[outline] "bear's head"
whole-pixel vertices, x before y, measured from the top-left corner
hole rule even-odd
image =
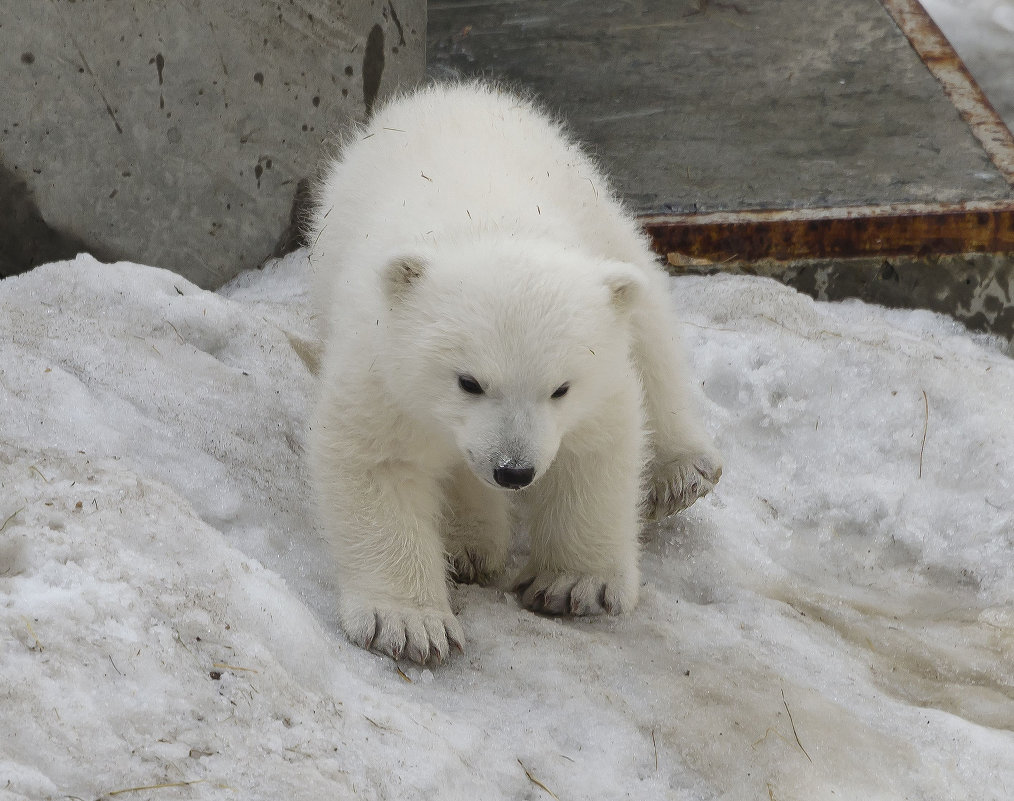
[[[406,410],[450,437],[475,476],[495,487],[518,490],[538,480],[551,465],[562,443],[579,428],[595,426],[622,382],[637,381],[630,362],[629,317],[643,287],[638,269],[620,262],[604,260],[544,242],[480,241],[420,247],[391,259],[381,271],[391,315],[386,322],[383,375],[392,394],[410,406]]]

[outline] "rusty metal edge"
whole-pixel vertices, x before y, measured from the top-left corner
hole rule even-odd
[[[899,27],[923,62],[940,84],[948,97],[994,164],[1010,185],[1014,185],[1014,137],[957,54],[944,34],[917,0],[880,0],[885,9]]]
[[[673,260],[684,257],[712,262],[870,257],[948,255],[967,253],[1014,252],[1014,203],[1007,201],[987,201],[958,204],[921,204],[789,210],[754,211],[648,216],[638,218],[657,252]]]
[[[1014,200],[941,204],[928,203],[785,210],[748,210],[717,213],[643,216],[639,219],[657,251],[675,263],[684,258],[714,262],[741,261],[944,255],[981,252],[1014,252]],[[944,91],[1000,173],[1014,187],[1014,138],[939,28],[917,0],[879,0]]]

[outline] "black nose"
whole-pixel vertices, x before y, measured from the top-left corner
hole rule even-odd
[[[494,479],[500,486],[511,489],[520,489],[530,484],[534,478],[535,472],[534,467],[515,467],[506,466],[493,469],[493,475]]]

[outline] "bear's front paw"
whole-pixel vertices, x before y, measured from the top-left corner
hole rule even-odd
[[[523,606],[537,613],[563,615],[591,615],[604,613],[616,615],[634,608],[637,601],[637,583],[622,576],[613,577],[552,571],[533,575],[529,573],[523,574],[514,588]]]
[[[641,512],[644,518],[650,520],[660,520],[687,508],[697,500],[712,491],[722,474],[721,460],[716,451],[709,450],[666,459],[656,459],[649,468],[647,493],[642,503]]]
[[[361,604],[345,599],[342,605],[341,622],[350,640],[360,647],[387,655],[396,660],[405,657],[419,664],[426,664],[432,661],[441,663],[448,657],[451,646],[463,653],[464,636],[460,624],[451,612],[431,608],[395,607],[383,607]]]

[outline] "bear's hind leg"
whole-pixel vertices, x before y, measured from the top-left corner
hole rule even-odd
[[[589,422],[588,434],[575,438],[581,450],[562,446],[548,472],[527,493],[530,500],[531,557],[515,584],[522,605],[537,612],[552,614],[617,614],[634,608],[638,595],[638,504],[644,442],[643,422],[636,382],[631,381],[625,392],[610,404],[610,416]]]
[[[666,297],[663,287],[662,294],[652,293],[643,299],[633,319],[634,343],[632,353],[643,385],[645,411],[650,432],[650,456],[646,476],[646,492],[641,502],[641,515],[647,519],[658,520],[682,510],[712,490],[722,474],[722,461],[693,406],[684,355],[673,325],[659,297]]]
[[[460,465],[452,473],[447,494],[448,510],[445,522],[446,549],[452,577],[456,582],[485,584],[505,567],[510,542],[511,532],[509,505],[505,493],[485,484],[464,465]]]

